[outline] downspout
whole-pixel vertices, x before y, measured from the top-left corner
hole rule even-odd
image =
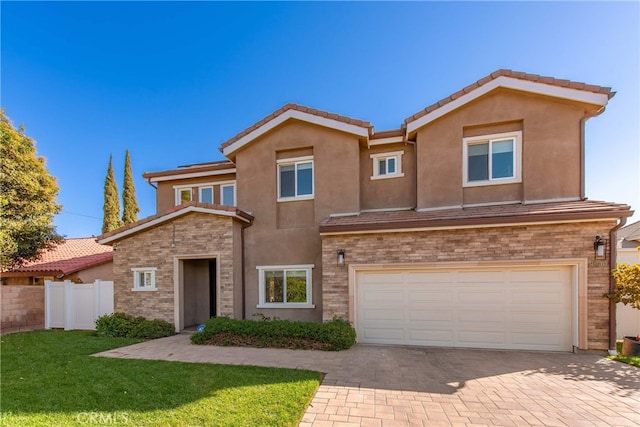
[[[245,229],[253,225],[253,220],[252,218],[248,224],[243,224],[241,228],[241,290],[242,298],[241,296],[242,306],[242,320],[246,319],[246,290],[245,281],[246,283],[245,274]]]
[[[147,181],[147,183],[155,189],[157,190],[158,187],[151,182],[151,178],[148,178]]]
[[[613,293],[616,285],[615,279],[610,272],[616,268],[617,260],[617,230],[624,226],[627,221],[627,217],[621,217],[619,223],[609,231],[610,254],[609,277],[609,294]],[[609,355],[617,355],[616,340],[616,302],[609,297]]]
[[[413,146],[413,153],[414,183],[413,196],[414,196],[413,211],[417,210],[418,188],[418,170],[417,145],[415,141],[411,141],[408,139],[408,135],[405,127],[404,140],[404,144],[409,144]]]
[[[585,155],[586,151],[585,144],[585,129],[586,121],[601,114],[604,111],[605,107],[603,107],[595,113],[590,113],[583,115],[580,121],[580,200],[586,200],[585,185]]]

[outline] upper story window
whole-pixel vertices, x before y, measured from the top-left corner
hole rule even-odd
[[[258,308],[276,307],[297,308],[313,308],[312,299],[312,273],[313,265],[291,265],[289,266],[258,266],[259,276],[259,301]]]
[[[178,205],[192,201],[192,191],[191,187],[187,188],[183,187],[182,188],[178,187],[176,189],[176,205]]]
[[[157,269],[154,267],[142,267],[140,268],[132,268],[133,276],[133,283],[134,285],[132,290],[137,291],[156,291],[155,273]]]
[[[235,184],[226,184],[220,186],[220,199],[222,205],[231,206],[236,206],[235,198],[236,199],[235,191],[236,187]]]
[[[522,131],[472,137],[463,138],[463,143],[464,187],[513,183],[521,182],[522,157],[521,153],[522,141]]]
[[[212,204],[213,202],[213,187],[200,187],[199,190],[199,202]]]
[[[402,171],[402,157],[404,153],[402,150],[394,152],[371,154],[370,157],[373,162],[373,173],[371,177],[372,180],[379,179],[402,177],[404,175]]]
[[[312,199],[314,194],[313,161],[313,155],[295,158],[278,160],[278,201]]]

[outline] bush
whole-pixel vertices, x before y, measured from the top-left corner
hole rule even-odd
[[[282,320],[272,320],[263,316],[262,321],[246,320],[237,320],[226,317],[211,318],[206,323],[203,331],[192,335],[191,339],[194,344],[205,344],[287,348],[302,349],[312,349],[336,351],[350,348],[355,342],[356,334],[352,326],[347,322],[339,318],[335,318],[331,321],[323,323]]]
[[[100,316],[96,321],[96,335],[102,337],[151,339],[170,336],[175,334],[175,329],[170,323],[160,320],[148,320],[143,317],[136,317],[123,313],[112,313],[114,314]]]

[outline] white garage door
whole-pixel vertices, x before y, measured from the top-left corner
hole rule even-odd
[[[364,271],[357,274],[355,309],[356,327],[359,342],[366,343],[481,348],[572,351],[571,268],[554,266],[545,268],[477,269],[443,270]]]

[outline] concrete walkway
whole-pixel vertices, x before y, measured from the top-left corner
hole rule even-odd
[[[191,345],[188,333],[151,341],[96,354],[105,357],[128,358],[308,369],[327,373],[300,423],[300,427],[389,426],[640,426],[640,369],[587,353],[582,354],[399,347],[357,345],[348,351],[334,352],[201,346]]]

